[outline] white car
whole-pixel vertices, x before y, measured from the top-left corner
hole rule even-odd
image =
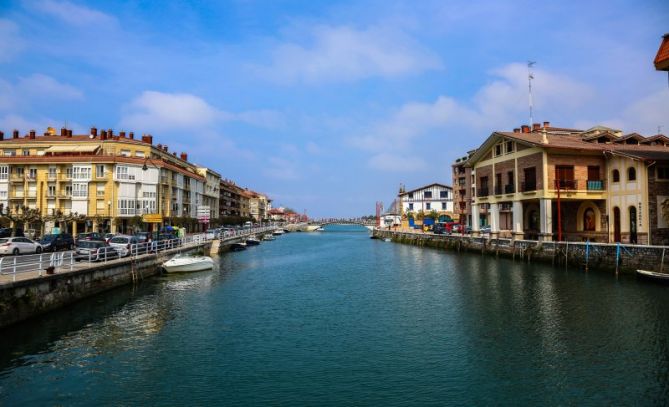
[[[0,255],[16,255],[29,253],[33,253],[37,254],[42,252],[42,246],[38,243],[24,237],[9,237],[7,238],[0,238]]]

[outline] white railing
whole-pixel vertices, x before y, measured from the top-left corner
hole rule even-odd
[[[16,281],[16,275],[31,272],[38,272],[39,277],[53,272],[67,270],[72,271],[80,263],[91,263],[100,262],[104,263],[126,257],[135,258],[141,256],[178,248],[185,249],[203,244],[209,241],[217,239],[224,240],[268,232],[276,228],[269,226],[247,229],[242,229],[220,233],[210,232],[190,235],[180,238],[165,240],[159,240],[128,245],[124,248],[116,246],[105,246],[97,250],[91,251],[87,254],[77,254],[76,251],[71,251],[0,257],[0,275],[13,275],[12,281]]]

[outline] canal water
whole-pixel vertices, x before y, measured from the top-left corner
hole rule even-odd
[[[605,273],[579,271],[468,254],[459,254],[368,239],[367,232],[351,227],[332,227],[326,232],[288,234],[249,250],[222,255],[214,272],[153,278],[134,288],[127,287],[108,292],[46,316],[0,331],[0,405],[307,405],[318,406],[491,405],[653,405],[669,403],[669,287]]]

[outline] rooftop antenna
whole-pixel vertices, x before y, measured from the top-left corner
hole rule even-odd
[[[532,71],[533,66],[537,63],[534,61],[529,61],[527,62],[528,72],[528,86],[529,94],[528,92],[529,100],[529,109],[530,117],[529,126],[531,130],[533,126],[533,109],[532,86],[532,81],[534,78]]]

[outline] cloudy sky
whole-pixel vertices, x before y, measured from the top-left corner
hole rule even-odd
[[[351,216],[373,213],[375,201],[391,201],[401,182],[410,188],[437,181],[450,184],[450,163],[479,144],[494,130],[508,130],[528,122],[527,60],[537,61],[534,72],[535,121],[549,121],[557,126],[585,128],[602,124],[647,135],[669,132],[669,83],[666,73],[655,72],[652,62],[664,33],[669,31],[669,4],[666,0],[517,2],[459,0],[367,1],[121,1],[0,0],[0,128],[7,133],[16,128],[24,132],[65,125],[83,133],[91,126],[154,134],[154,139],[175,151],[188,151],[190,160],[211,167],[239,184],[271,195],[275,206],[289,206],[314,216]]]

